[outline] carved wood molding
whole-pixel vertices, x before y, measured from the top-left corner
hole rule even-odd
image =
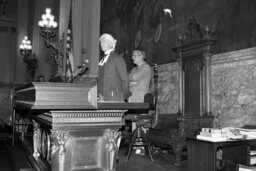
[[[80,111],[82,112],[76,111],[52,111],[52,118],[53,118],[52,122],[55,123],[110,123],[108,122],[116,123],[120,123],[122,119],[123,113],[126,111],[122,110],[94,110],[92,111]]]
[[[16,28],[12,27],[4,26],[0,26],[0,32],[4,33],[8,33],[9,32],[13,34],[17,33],[16,32]]]

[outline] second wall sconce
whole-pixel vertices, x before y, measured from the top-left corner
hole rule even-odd
[[[22,41],[22,42],[19,47],[20,53],[23,57],[24,64],[25,63],[26,63],[28,68],[28,72],[29,74],[32,78],[34,80],[37,67],[38,63],[38,61],[36,57],[35,58],[35,54],[32,55],[32,56],[31,58],[32,49],[31,41],[25,36],[23,40]]]

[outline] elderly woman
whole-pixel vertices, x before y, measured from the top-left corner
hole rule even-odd
[[[144,51],[140,50],[134,50],[133,53],[133,57],[132,55],[133,63],[137,66],[133,68],[129,74],[129,88],[132,94],[129,98],[129,102],[144,102],[144,98],[145,94],[149,93],[149,87],[151,79],[151,69],[149,65],[145,62],[146,54]],[[143,148],[136,147],[136,154],[145,154],[142,152]],[[136,126],[135,122],[132,122],[132,132],[135,130]]]
[[[132,55],[133,63],[137,66],[133,68],[129,75],[129,83],[130,81],[129,87],[132,94],[129,98],[129,102],[143,102],[144,100],[144,95],[149,92],[149,88],[151,77],[151,69],[149,65],[145,62],[146,54],[144,51],[138,50],[134,50],[133,53],[133,57]]]

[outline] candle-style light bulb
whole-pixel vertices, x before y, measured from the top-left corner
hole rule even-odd
[[[46,8],[45,10],[46,14],[50,14],[51,13],[51,9],[50,8]]]

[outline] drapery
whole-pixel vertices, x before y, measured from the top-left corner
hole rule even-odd
[[[98,72],[99,52],[99,38],[100,16],[100,0],[61,0],[60,3],[59,38],[59,40],[63,39],[64,48],[67,43],[67,33],[69,20],[69,16],[71,14],[72,22],[72,41],[73,47],[72,51],[73,53],[74,69],[73,67],[75,73],[78,69],[78,66],[82,65],[84,61],[88,59],[89,63],[89,77],[97,77]],[[67,59],[66,47],[62,51],[64,58],[63,64],[66,64]],[[65,72],[67,65],[64,65],[63,72]],[[72,13],[70,14],[70,8],[72,2]]]
[[[10,97],[11,91],[11,86],[9,86],[13,83],[14,79],[14,67],[16,52],[16,22],[15,20],[1,19],[1,16],[0,19],[0,99],[1,103],[0,110],[0,119],[9,119],[10,114],[11,116],[12,109]]]
[[[60,68],[59,66],[60,74],[61,72],[63,77],[64,76],[65,78],[66,68],[67,58],[66,51],[67,37],[67,33],[69,21],[70,10],[71,0],[61,0],[60,3],[59,23],[59,41],[63,41],[63,46],[60,53],[62,54],[63,62],[63,68]],[[60,55],[59,53],[58,55]]]
[[[63,53],[64,59],[63,63],[65,64],[63,68],[63,71],[66,78],[65,78],[67,82],[70,82],[72,75],[72,73],[76,71],[78,66],[82,64],[82,42],[83,38],[82,34],[83,26],[82,28],[83,8],[83,0],[69,0],[65,1],[62,0],[60,6],[60,17],[59,36],[59,40],[63,39],[64,45]],[[66,46],[68,44],[67,37],[72,38],[71,43],[72,41],[72,46],[68,48],[68,52]],[[71,33],[68,37],[68,28],[71,32]],[[69,28],[70,26],[70,22],[71,24],[71,28]],[[71,19],[72,21],[69,20]]]
[[[74,69],[76,70],[78,66],[82,64],[82,48],[83,48],[82,44],[83,36],[82,37],[83,31],[83,24],[82,20],[83,16],[83,0],[75,0],[73,1],[72,10],[72,20],[73,38],[73,43],[74,61]],[[85,0],[84,2],[86,2]]]
[[[73,26],[73,30],[74,56],[74,65],[75,69],[85,61],[89,61],[88,67],[90,71],[83,75],[86,77],[90,77],[94,78],[98,76],[99,49],[100,19],[100,0],[73,0],[72,18]]]
[[[6,84],[10,84],[13,80],[14,75],[13,77],[14,65],[14,60],[16,53],[16,25],[15,27],[16,23],[13,23],[13,25],[7,24],[11,22],[7,22],[0,20],[0,82]]]

